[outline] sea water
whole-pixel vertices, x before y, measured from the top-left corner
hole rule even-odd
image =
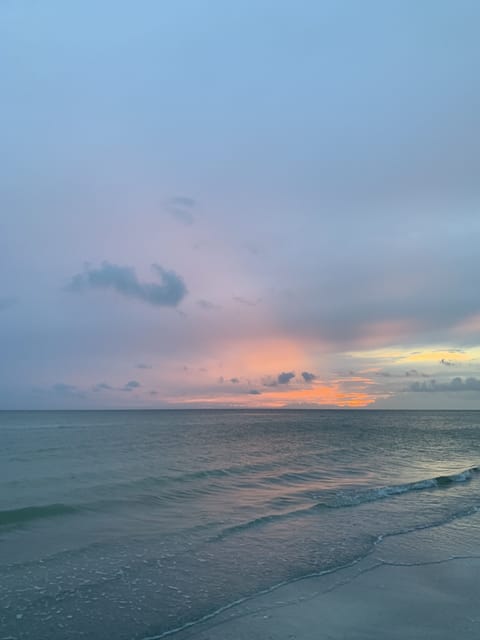
[[[465,530],[480,506],[480,412],[296,411],[207,411],[0,412],[0,638],[46,640],[74,638],[132,640],[167,637],[235,603],[286,582],[346,566],[367,556],[384,539],[394,537],[408,541],[408,532],[446,529],[442,544],[448,550],[448,523],[460,521]]]

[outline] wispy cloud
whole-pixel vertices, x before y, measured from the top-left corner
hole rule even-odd
[[[77,398],[84,399],[85,397],[84,393],[79,389],[73,385],[62,383],[58,383],[53,385],[51,389],[55,394],[63,397],[72,398]]]
[[[413,382],[408,388],[409,391],[418,392],[449,392],[472,391],[480,391],[480,379],[470,377],[463,379],[459,377],[455,377],[450,382],[437,382],[433,379],[427,382]]]
[[[233,299],[234,301],[244,305],[253,307],[257,305],[261,302],[261,298],[254,299],[256,300],[246,298],[239,296],[234,296]]]
[[[276,387],[278,383],[277,379],[270,375],[266,375],[265,377],[264,375],[261,381],[263,386],[268,387]]]
[[[141,387],[141,384],[135,380],[131,380],[124,385],[120,387],[115,387],[105,382],[99,383],[92,386],[92,392],[113,391],[117,391],[128,392],[132,391]]]
[[[100,268],[95,269],[87,265],[82,273],[75,275],[67,287],[71,292],[82,292],[92,289],[111,289],[124,296],[137,299],[154,306],[177,306],[186,295],[187,289],[182,278],[173,271],[165,269],[157,264],[152,264],[152,270],[161,279],[161,284],[150,282],[140,282],[133,267],[115,265],[104,261]]]
[[[96,384],[92,387],[92,391],[97,392],[113,390],[113,387],[112,387],[108,384],[104,382]]]
[[[138,381],[134,380],[132,380],[128,382],[121,388],[122,391],[126,391],[129,392],[134,390],[140,387],[141,385]]]
[[[418,371],[417,369],[411,369],[407,371],[403,374],[407,377],[420,377],[427,378],[431,377],[430,374]]]
[[[171,198],[165,203],[165,210],[178,220],[184,224],[192,225],[195,219],[194,212],[197,203],[193,198],[185,196],[178,196]]]
[[[197,299],[197,305],[202,309],[207,311],[211,311],[216,310],[221,308],[220,306],[207,300],[203,299],[199,299],[198,301]]]

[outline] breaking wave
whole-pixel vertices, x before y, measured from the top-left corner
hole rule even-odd
[[[0,510],[0,526],[14,526],[36,520],[72,514],[78,510],[75,507],[59,503],[51,504],[37,506],[29,506],[21,508],[6,510]]]

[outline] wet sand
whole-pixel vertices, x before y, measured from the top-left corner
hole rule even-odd
[[[374,555],[355,565],[328,575],[304,579],[284,586],[235,606],[204,622],[173,636],[176,640],[345,640],[404,640],[410,638],[417,640],[451,640],[455,638],[480,638],[480,556],[458,557],[412,564],[385,563]]]

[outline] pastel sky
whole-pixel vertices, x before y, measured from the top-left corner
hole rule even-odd
[[[476,0],[141,0],[81,0],[1,0],[0,9],[0,408],[331,407],[480,409],[480,3]]]

